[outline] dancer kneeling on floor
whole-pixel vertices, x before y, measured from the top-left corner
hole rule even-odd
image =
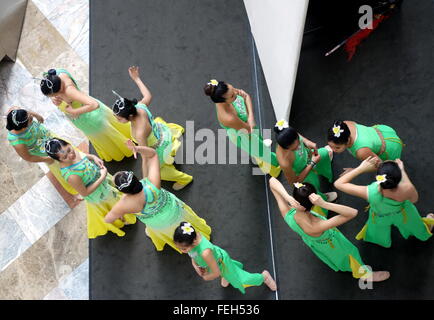
[[[249,273],[243,269],[243,264],[231,258],[225,250],[213,244],[204,237],[200,232],[196,232],[195,228],[188,222],[181,222],[174,232],[173,238],[176,245],[182,253],[188,253],[192,260],[192,264],[198,275],[206,281],[211,281],[221,276],[221,285],[226,288],[230,283],[233,287],[239,289],[244,295],[246,287],[255,286],[259,286],[264,283],[273,291],[277,291],[276,283],[267,270],[265,270],[261,273]]]

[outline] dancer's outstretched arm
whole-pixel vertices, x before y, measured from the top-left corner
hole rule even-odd
[[[134,152],[134,157],[139,152],[142,156],[142,172],[143,178],[147,177],[153,185],[154,184],[159,190],[161,186],[160,168],[160,164],[159,160],[158,155],[154,149],[149,147],[143,146],[137,146],[129,139],[126,144],[128,148]]]
[[[271,177],[269,181],[270,187],[271,190],[278,204],[279,209],[282,216],[284,218],[289,210],[292,208],[298,209],[302,209],[303,207],[291,196],[288,193],[285,189],[283,185],[277,179],[273,177]]]
[[[353,179],[363,173],[372,171],[376,167],[377,159],[374,157],[368,157],[356,168],[343,175],[337,180],[335,181],[334,186],[339,190],[354,196],[356,196],[366,200],[368,199],[368,190],[367,186],[363,186],[357,185],[350,183]]]
[[[149,106],[152,100],[152,95],[150,91],[143,82],[140,77],[139,72],[139,67],[135,66],[131,66],[128,70],[131,78],[136,84],[138,87],[143,97],[139,102],[140,103],[144,104],[147,106]]]

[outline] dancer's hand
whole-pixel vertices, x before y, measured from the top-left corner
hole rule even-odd
[[[249,117],[247,121],[248,124],[250,128],[250,134],[253,131],[256,126],[256,125],[255,121],[253,117],[251,118]]]
[[[132,140],[130,139],[129,138],[126,142],[126,145],[132,152],[133,150],[134,158],[137,159],[137,150],[136,146]]]
[[[96,156],[94,156],[93,159],[94,163],[101,169],[105,167],[104,164],[103,160],[102,160]]]
[[[63,101],[63,99],[57,96],[53,96],[55,97],[51,97],[51,99],[54,105],[55,104],[57,106],[59,106]]]
[[[302,211],[306,209],[304,207],[300,205],[300,203],[292,197],[291,197],[288,202],[289,202],[289,203],[291,207],[296,209],[297,210]]]
[[[139,71],[139,67],[135,66],[132,66],[128,68],[129,74],[132,80],[135,81],[140,78]]]
[[[245,99],[246,99],[248,95],[244,90],[240,89],[235,89],[236,94],[241,96]]]
[[[401,169],[399,170],[404,170],[404,164],[400,159],[396,159],[395,162],[399,165],[397,166]]]
[[[375,171],[378,166],[378,158],[373,156],[369,156],[369,157],[362,161],[358,167],[362,172],[366,172]]]
[[[323,205],[327,202],[325,201],[324,201],[322,197],[315,193],[313,193],[309,195],[309,199],[312,204],[318,206],[323,207]]]
[[[313,149],[314,151],[313,150],[313,155],[317,156],[318,155],[318,151],[317,144],[313,142],[309,141],[310,142],[305,143],[306,147],[311,150]],[[313,161],[317,162],[314,160],[313,160]]]
[[[103,166],[100,170],[101,178],[102,176],[104,180],[105,179],[107,175],[108,171],[106,167]]]
[[[313,154],[311,160],[315,162],[317,164],[320,162],[321,158],[321,156],[317,153],[315,154]]]
[[[44,119],[41,115],[37,114],[34,113],[33,116],[37,119],[39,123],[44,123]]]
[[[69,105],[65,108],[65,112],[73,119],[76,119],[80,116],[76,114],[74,108],[73,108]]]

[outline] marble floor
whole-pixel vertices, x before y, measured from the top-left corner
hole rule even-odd
[[[5,119],[0,118],[0,145],[0,184],[6,187],[0,195],[0,299],[89,299],[88,276],[89,263],[88,254],[88,242],[86,230],[86,211],[83,203],[74,207],[71,199],[48,171],[45,165],[26,162],[18,157],[6,140]],[[89,49],[89,0],[29,0],[28,4],[16,62],[0,61],[0,112],[3,116],[11,105],[17,105],[41,114],[45,119],[44,124],[53,132],[85,150],[89,147],[87,140],[46,97],[41,94],[38,81],[32,77],[40,77],[41,73],[51,68],[64,68],[73,73],[83,91],[88,91]]]

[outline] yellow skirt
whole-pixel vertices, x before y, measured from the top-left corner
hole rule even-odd
[[[120,162],[125,157],[131,157],[134,153],[126,147],[126,140],[131,139],[130,128],[130,123],[123,124],[117,121],[112,112],[107,106],[100,104],[100,108],[104,109],[104,115],[108,122],[102,132],[94,134],[88,137],[98,155],[102,160],[107,161],[115,160]]]
[[[146,226],[146,233],[149,238],[150,237],[157,251],[163,251],[165,244],[169,245],[173,248],[180,253],[182,253],[176,246],[173,240],[174,231],[180,224],[183,221],[189,222],[195,228],[196,232],[201,232],[208,240],[210,239],[211,229],[206,223],[206,221],[198,216],[196,214],[189,206],[184,203],[181,216],[176,222],[169,226],[163,229],[156,229]]]
[[[120,200],[121,196],[120,192],[116,190],[116,194],[117,196],[98,203],[93,203],[86,200],[87,218],[88,238],[92,239],[105,234],[110,231],[116,234],[121,237],[125,235],[125,232],[120,229],[126,224],[122,220],[118,219],[111,224],[104,221],[104,218],[107,214],[119,200]],[[135,214],[127,214],[123,216],[123,218],[127,224],[135,224],[137,220]]]

